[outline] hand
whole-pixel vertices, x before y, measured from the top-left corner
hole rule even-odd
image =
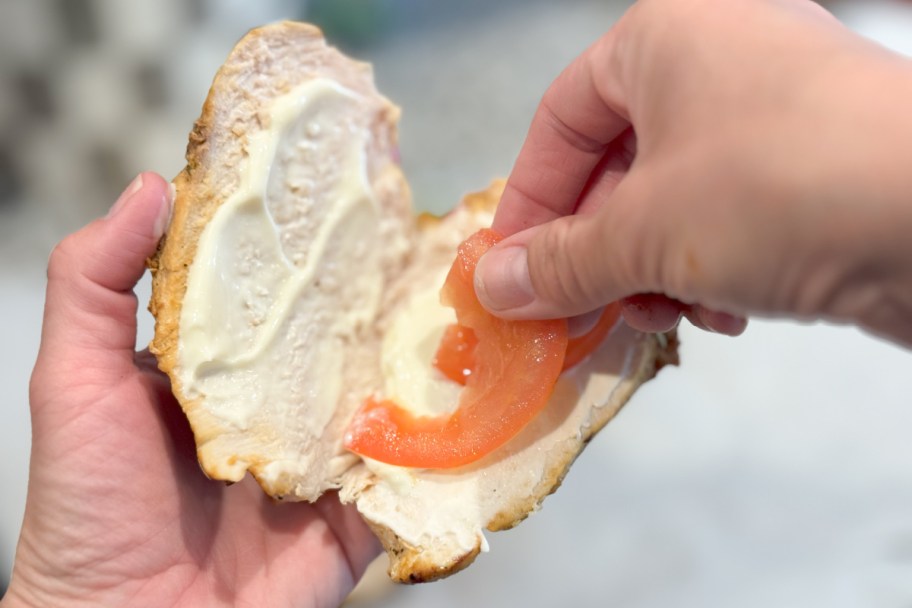
[[[204,477],[197,464],[192,434],[163,374],[147,351],[135,352],[137,299],[131,291],[144,270],[144,260],[154,252],[169,216],[169,187],[160,177],[146,172],[124,193],[108,215],[65,239],[51,255],[42,341],[30,388],[33,439],[27,505],[11,583],[2,607],[24,605],[42,606],[205,605],[241,603],[262,606],[339,605],[379,547],[357,514],[329,495],[315,504],[272,504],[250,479],[229,487]]]
[[[569,66],[545,93],[506,187],[493,227],[509,237],[480,261],[475,289],[488,310],[507,318],[574,316],[624,297],[627,322],[653,332],[674,326],[683,309],[700,325],[737,334],[749,313],[844,320],[912,345],[912,237],[912,68],[910,62],[850,32],[816,4],[799,0],[639,0],[609,32]]]

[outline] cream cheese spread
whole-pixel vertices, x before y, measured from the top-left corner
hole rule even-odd
[[[260,120],[263,128],[251,136],[246,147],[248,155],[235,192],[219,207],[200,235],[181,310],[179,368],[181,385],[189,398],[204,397],[203,404],[214,416],[239,431],[249,429],[260,416],[279,424],[288,423],[287,435],[303,443],[320,436],[333,414],[343,390],[341,383],[346,341],[352,340],[359,327],[372,324],[377,316],[384,284],[378,255],[380,212],[367,176],[366,153],[370,136],[367,112],[359,110],[360,96],[329,80],[316,78],[277,100]],[[309,464],[302,460],[302,448],[279,440],[275,462],[265,474],[282,475],[282,450],[296,470]],[[222,465],[241,478],[248,464],[242,457]],[[301,404],[308,404],[305,416],[300,413]]]
[[[461,385],[449,380],[440,372],[433,367],[433,359],[446,327],[457,322],[453,308],[440,305],[440,289],[447,275],[448,268],[428,283],[429,287],[412,294],[399,310],[385,334],[382,349],[382,369],[385,382],[385,397],[393,400],[416,415],[423,416],[435,416],[452,412],[457,405]]]

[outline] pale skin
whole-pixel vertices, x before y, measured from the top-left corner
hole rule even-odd
[[[699,326],[731,334],[740,333],[748,315],[824,318],[855,324],[900,343],[912,345],[912,115],[912,62],[855,35],[817,5],[804,0],[640,0],[616,26],[568,67],[546,92],[512,172],[493,227],[509,237],[481,260],[475,288],[488,310],[507,318],[565,317],[582,314],[624,297],[627,322],[654,332],[672,327],[684,311]]]
[[[510,178],[494,227],[510,237],[482,261],[477,288],[484,303],[499,315],[516,318],[577,316],[624,297],[627,322],[647,330],[670,329],[684,312],[700,326],[731,334],[742,331],[747,314],[832,318],[853,323],[907,345],[912,342],[912,108],[912,68],[907,61],[853,35],[815,5],[797,0],[643,0],[564,72],[547,92]],[[342,601],[379,548],[358,515],[329,495],[315,504],[272,504],[250,480],[229,487],[206,479],[198,469],[189,428],[149,354],[135,351],[137,301],[131,292],[167,221],[170,198],[165,180],[148,172],[122,196],[110,214],[67,238],[51,256],[42,344],[30,387],[33,439],[27,505],[10,588],[1,606],[181,605],[332,606]]]
[[[9,591],[1,606],[180,606],[237,605],[262,606],[330,606],[340,604],[380,547],[353,508],[343,507],[332,494],[313,504],[273,504],[250,478],[230,487],[203,477],[196,460],[192,435],[166,380],[147,351],[135,352],[137,301],[131,290],[143,272],[145,259],[153,253],[168,217],[170,198],[167,182],[152,173],[144,173],[139,189],[130,186],[110,214],[64,240],[50,257],[47,302],[40,351],[30,386],[33,437],[27,505]]]

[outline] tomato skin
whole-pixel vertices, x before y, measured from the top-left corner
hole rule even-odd
[[[476,338],[474,372],[466,379],[457,408],[452,414],[435,417],[417,417],[391,400],[369,399],[355,415],[343,441],[347,449],[366,457],[397,466],[446,469],[469,464],[492,452],[520,432],[546,405],[562,368],[567,345],[567,325],[564,319],[541,321],[506,321],[489,314],[476,299],[473,282],[475,267],[481,256],[502,237],[490,230],[481,230],[463,242],[441,292],[442,301],[455,309],[459,325],[471,330]]]

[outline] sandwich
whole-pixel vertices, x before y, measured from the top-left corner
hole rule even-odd
[[[317,27],[285,22],[254,29],[237,44],[215,77],[203,109],[190,134],[185,168],[174,180],[176,196],[170,225],[149,265],[154,276],[150,309],[157,320],[151,348],[192,428],[202,471],[211,479],[235,483],[250,474],[275,501],[314,501],[330,490],[355,506],[389,553],[389,577],[400,582],[425,582],[447,576],[469,565],[487,547],[484,532],[510,528],[527,518],[558,485],[585,445],[662,366],[676,362],[675,336],[637,333],[619,321],[618,306],[608,306],[597,328],[579,340],[567,337],[566,321],[506,322],[487,315],[476,302],[470,282],[475,262],[499,237],[487,230],[504,186],[501,179],[467,196],[443,217],[413,214],[410,191],[398,161],[397,108],[376,90],[370,65],[350,59],[327,44]]]

